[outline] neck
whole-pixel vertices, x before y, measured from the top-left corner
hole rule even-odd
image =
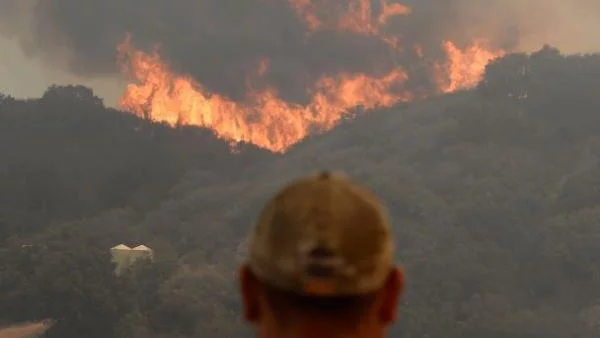
[[[271,335],[265,335],[265,337],[288,338],[384,338],[384,333],[382,329],[377,326],[365,325],[354,323],[342,324],[344,323],[329,322],[325,320],[312,320],[293,323],[289,323],[275,332]]]

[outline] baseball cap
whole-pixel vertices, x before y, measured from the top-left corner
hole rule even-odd
[[[374,194],[351,180],[341,173],[326,171],[297,179],[288,184],[269,201],[262,211],[249,239],[249,267],[259,280],[280,289],[306,295],[321,296],[344,296],[365,294],[376,290],[382,286],[393,266],[394,244],[386,211]]]

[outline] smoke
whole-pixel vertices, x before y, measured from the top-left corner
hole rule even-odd
[[[192,75],[210,90],[240,100],[247,91],[247,79],[255,77],[260,63],[267,58],[269,70],[265,77],[253,82],[253,86],[274,86],[285,100],[300,102],[308,96],[306,90],[322,75],[360,72],[372,75],[382,74],[399,65],[403,66],[411,76],[407,85],[427,88],[426,64],[441,59],[444,55],[441,47],[443,40],[450,40],[461,46],[479,38],[486,38],[492,47],[515,51],[530,51],[549,43],[566,52],[587,52],[600,50],[600,40],[596,37],[600,29],[600,1],[596,0],[416,0],[401,2],[411,8],[411,13],[390,18],[376,33],[364,34],[355,29],[343,29],[335,25],[351,15],[349,7],[360,8],[361,0],[176,0],[1,0],[0,5],[0,33],[18,38],[27,54],[41,58],[53,67],[61,67],[79,76],[94,77],[116,74],[116,46],[130,33],[135,47],[148,51],[160,44],[160,55],[178,73]],[[311,18],[332,25],[311,30],[304,11],[298,10],[302,6],[311,10]],[[371,0],[372,17],[384,11],[379,0]],[[398,38],[400,48],[394,48],[383,37]],[[426,53],[426,61],[419,57],[415,51],[416,45]],[[348,21],[358,25],[362,22]]]

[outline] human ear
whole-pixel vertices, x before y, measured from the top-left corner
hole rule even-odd
[[[379,316],[382,323],[387,326],[392,324],[397,319],[398,306],[400,298],[404,292],[405,282],[404,270],[400,266],[392,268],[381,291],[381,298]]]
[[[242,298],[243,314],[245,320],[251,323],[256,323],[260,318],[259,288],[258,281],[247,264],[241,266],[239,273],[239,278],[241,298]]]

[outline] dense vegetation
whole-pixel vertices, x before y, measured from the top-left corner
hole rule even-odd
[[[0,209],[0,323],[52,318],[57,324],[47,333],[52,337],[168,337],[250,337],[250,333],[239,320],[234,268],[243,257],[245,233],[263,202],[286,180],[318,168],[339,168],[371,187],[386,201],[398,236],[399,258],[408,270],[409,286],[401,311],[401,320],[394,330],[397,337],[492,338],[596,338],[600,332],[600,96],[600,55],[564,56],[548,46],[535,54],[512,54],[489,65],[484,78],[476,89],[370,113],[345,122],[327,134],[310,137],[280,157],[246,146],[236,155],[207,131],[191,128],[173,129],[106,108],[84,87],[53,87],[39,100],[18,101],[8,97],[0,97],[0,184],[3,194]],[[140,263],[122,278],[115,277],[107,249],[121,242],[133,245],[143,243],[155,249],[158,258],[154,264]]]

